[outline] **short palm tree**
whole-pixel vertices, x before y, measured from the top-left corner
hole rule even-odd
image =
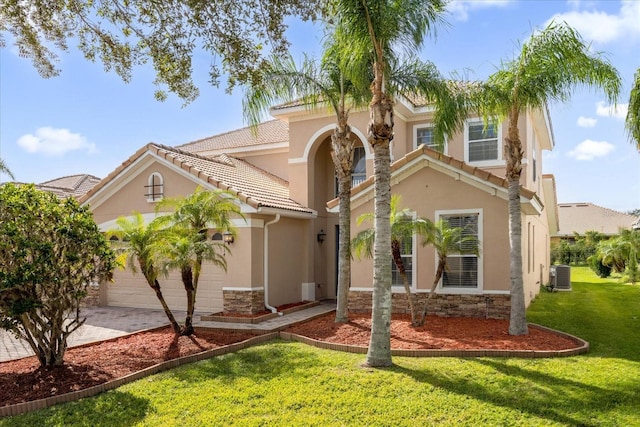
[[[156,242],[154,249],[159,255],[163,274],[168,275],[171,271],[176,269],[180,271],[187,298],[187,310],[184,326],[180,332],[181,335],[188,336],[194,334],[193,321],[198,283],[203,261],[208,261],[226,271],[227,263],[224,255],[229,251],[224,242],[208,242],[205,235],[191,229],[174,226],[164,231],[162,239]]]
[[[443,15],[446,1],[440,0],[337,0],[335,7],[335,33],[340,61],[345,64],[342,68],[353,82],[365,78],[371,90],[370,115],[368,137],[374,153],[374,182],[375,213],[374,226],[377,236],[374,243],[374,273],[371,336],[366,361],[369,366],[388,366],[392,364],[390,341],[390,331],[392,303],[391,284],[391,260],[389,249],[391,244],[390,215],[391,196],[390,179],[390,142],[393,138],[394,119],[393,94],[418,92],[432,97],[434,89],[440,90],[441,80],[433,64],[410,60],[402,61],[399,52],[409,56],[416,56],[426,37]],[[394,68],[408,71],[400,75],[391,73]],[[397,66],[404,62],[406,66]],[[370,69],[370,73],[362,72]]]
[[[161,229],[158,221],[153,221],[149,224],[145,223],[143,216],[138,212],[134,212],[132,218],[120,217],[115,221],[118,227],[108,231],[107,235],[118,238],[117,243],[111,239],[113,249],[117,255],[117,260],[123,268],[129,268],[132,272],[137,273],[139,268],[148,284],[154,291],[175,333],[179,334],[181,329],[165,300],[158,280],[159,272],[156,266],[156,257],[153,250],[160,235]]]
[[[169,215],[158,217],[158,221],[171,230],[164,237],[171,245],[160,245],[160,251],[168,253],[165,257],[167,267],[180,268],[183,275],[183,280],[187,294],[187,312],[185,324],[182,334],[189,335],[193,333],[192,320],[195,309],[196,296],[202,265],[205,260],[212,261],[215,265],[227,269],[223,254],[213,253],[202,246],[209,245],[212,250],[221,249],[220,244],[228,252],[229,250],[224,243],[207,242],[207,229],[215,229],[221,232],[235,235],[236,231],[232,221],[234,217],[244,218],[234,195],[227,191],[219,190],[208,190],[198,187],[193,193],[185,197],[163,199],[157,204],[156,209],[173,208],[173,213]],[[188,269],[191,278],[185,283],[185,275],[187,266],[182,256],[194,256],[193,263]],[[188,243],[194,247],[189,247]]]
[[[460,227],[452,227],[445,219],[441,219],[434,224],[427,236],[426,243],[434,247],[436,251],[438,260],[434,281],[429,295],[424,304],[420,319],[422,325],[426,317],[429,303],[435,294],[438,285],[444,274],[448,269],[448,258],[452,253],[464,255],[468,254],[479,255],[479,243],[475,233],[468,235],[465,229]]]
[[[636,147],[640,150],[640,67],[635,74],[630,96],[627,116],[626,119],[626,128],[630,136],[635,142]]]
[[[249,88],[245,94],[244,111],[252,125],[258,124],[270,107],[279,102],[301,101],[308,109],[329,105],[336,117],[336,126],[331,136],[332,157],[338,179],[339,215],[339,230],[338,289],[337,295],[336,322],[347,322],[348,292],[351,278],[350,267],[351,250],[350,245],[350,230],[351,224],[350,193],[352,178],[354,155],[354,145],[349,124],[350,109],[364,106],[368,87],[359,88],[344,77],[329,47],[321,64],[306,57],[299,68],[291,57],[273,57],[263,74],[262,85]]]
[[[504,141],[508,195],[511,282],[510,286],[511,302],[509,333],[513,335],[528,334],[525,312],[525,300],[523,279],[521,242],[522,234],[520,196],[520,181],[522,169],[523,152],[519,126],[519,117],[529,109],[545,110],[550,101],[567,101],[577,86],[585,85],[602,89],[609,100],[615,103],[620,89],[621,81],[617,71],[601,54],[592,52],[577,32],[566,24],[552,22],[542,31],[534,33],[522,46],[518,57],[505,63],[482,84],[465,84],[448,87],[453,91],[457,90],[467,96],[467,102],[460,102],[462,95],[443,97],[438,100],[452,105],[446,106],[438,105],[437,108],[457,116],[456,128],[461,129],[465,119],[472,110],[484,117],[485,123],[507,119],[508,131]]]
[[[391,199],[390,219],[391,241],[391,253],[393,262],[402,281],[411,314],[413,326],[418,326],[423,323],[420,318],[415,297],[411,290],[408,277],[406,272],[407,268],[402,257],[403,248],[412,246],[413,235],[420,236],[425,243],[431,239],[434,232],[433,223],[427,219],[417,217],[407,208],[400,210],[401,197],[395,193]],[[352,245],[356,256],[360,259],[363,255],[373,258],[373,249],[376,237],[376,231],[373,227],[361,231],[353,238]],[[373,223],[374,213],[366,213],[359,216],[357,221],[358,227],[365,222]]]
[[[15,180],[15,178],[11,171],[10,170],[6,165],[3,159],[0,159],[0,173],[6,173],[11,179]]]

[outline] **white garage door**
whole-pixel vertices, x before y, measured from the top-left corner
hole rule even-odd
[[[114,281],[107,284],[107,305],[111,306],[158,309],[162,308],[154,292],[140,273],[134,274],[128,270],[124,271],[117,269],[114,273]],[[209,313],[219,312],[223,310],[222,287],[225,271],[208,263],[203,266],[197,292],[195,311]],[[186,295],[179,271],[175,271],[167,278],[160,278],[159,281],[163,295],[167,303],[172,310],[186,311]]]

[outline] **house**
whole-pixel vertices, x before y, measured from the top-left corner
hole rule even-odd
[[[78,199],[83,196],[92,188],[101,181],[101,179],[92,175],[86,174],[76,174],[46,181],[38,184],[34,184],[37,189],[55,194],[57,196],[62,199],[69,197],[73,197]],[[17,182],[14,184],[23,184]]]
[[[614,236],[619,234],[620,229],[631,229],[637,227],[640,222],[640,217],[621,212],[589,203],[563,203],[558,205],[559,228],[555,233],[551,232],[551,241],[553,245],[563,240],[575,241],[575,235],[584,236],[587,231],[596,231],[609,237]]]
[[[252,313],[299,300],[336,298],[338,225],[337,186],[330,151],[330,138],[335,118],[325,108],[312,111],[301,105],[290,104],[272,108],[273,120],[260,124],[255,134],[248,127],[174,147],[151,143],[141,148],[82,198],[81,203],[89,205],[102,231],[113,227],[117,218],[137,210],[149,219],[153,218],[156,202],[162,198],[189,194],[198,187],[227,189],[238,196],[238,202],[247,220],[235,220],[238,233],[227,256],[227,272],[208,266],[202,276],[196,304],[196,311]],[[434,151],[431,123],[433,110],[417,101],[401,98],[396,101],[394,139],[392,143],[392,192],[402,194],[403,206],[430,220],[443,218],[466,227],[480,239],[480,255],[451,255],[449,272],[439,285],[433,300],[436,314],[505,318],[509,312],[509,252],[507,194],[502,145],[506,124],[485,126],[479,118],[469,118],[462,132],[450,138],[443,152]],[[555,183],[551,175],[541,175],[542,150],[552,150],[554,142],[547,110],[526,112],[520,123],[524,152],[521,199],[522,213],[524,282],[527,304],[534,298],[549,271],[549,229],[557,229]],[[359,230],[355,220],[361,213],[373,211],[373,155],[365,137],[369,116],[366,110],[351,113],[352,134],[356,142],[352,196],[352,236]],[[114,282],[101,287],[101,302],[106,305],[156,308],[160,306],[142,277],[118,270]],[[411,288],[421,298],[426,298],[435,276],[436,253],[415,239],[402,254],[410,268]],[[353,260],[349,307],[353,312],[371,309],[372,260]],[[184,310],[186,298],[178,274],[160,282],[170,307]],[[394,282],[394,311],[406,311],[404,290]],[[210,239],[222,239],[218,230],[209,230]]]

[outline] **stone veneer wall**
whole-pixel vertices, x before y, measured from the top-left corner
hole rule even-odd
[[[265,310],[264,303],[264,290],[247,291],[227,290],[223,290],[223,302],[224,306],[223,310],[224,314],[253,314],[261,312]]]
[[[90,284],[87,288],[87,295],[81,302],[82,307],[100,307],[100,285],[95,284]]]
[[[500,319],[508,319],[510,310],[510,295],[462,295],[436,294],[429,302],[429,309],[427,315],[433,315],[443,317],[466,317]],[[372,304],[372,293],[364,291],[349,291],[348,310],[355,313],[370,313]],[[392,313],[410,314],[406,294],[393,292],[392,297]],[[429,294],[424,292],[415,294],[420,311]]]

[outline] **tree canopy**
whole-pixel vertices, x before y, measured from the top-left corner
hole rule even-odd
[[[100,0],[93,2],[61,2],[53,1],[25,2],[17,0],[0,0],[0,46],[5,47],[8,40],[16,46],[20,55],[30,59],[41,76],[50,77],[59,74],[59,54],[69,50],[69,45],[75,43],[87,60],[103,62],[106,71],[114,71],[126,82],[130,81],[134,67],[150,62],[155,71],[156,97],[161,100],[167,96],[166,91],[174,93],[187,103],[198,97],[198,89],[192,79],[194,54],[201,51],[212,55],[209,73],[211,83],[217,86],[223,73],[228,73],[228,89],[233,88],[236,83],[256,82],[265,52],[283,53],[287,51],[285,17],[296,16],[305,20],[318,18],[325,11],[326,1],[292,0],[273,1],[263,0],[206,1],[202,0],[181,1],[175,0],[152,2],[140,0]]]

